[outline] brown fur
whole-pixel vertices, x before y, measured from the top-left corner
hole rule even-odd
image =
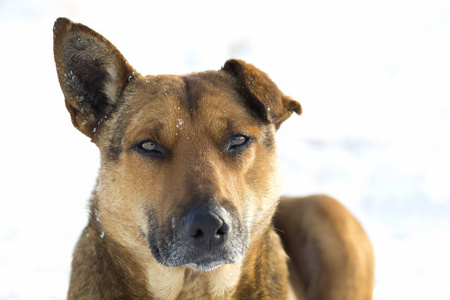
[[[54,26],[54,51],[59,80],[73,124],[100,148],[101,164],[97,185],[90,201],[90,219],[74,251],[68,298],[75,299],[365,299],[371,299],[373,283],[373,256],[370,244],[361,227],[349,212],[334,200],[324,196],[279,200],[280,186],[274,135],[280,124],[294,112],[301,114],[301,105],[282,93],[266,74],[251,65],[239,60],[228,60],[221,70],[177,76],[173,75],[144,76],[136,72],[113,45],[102,36],[85,26],[60,17]],[[200,240],[183,231],[192,220],[190,212],[198,207],[212,209],[224,224],[215,235],[223,238],[217,247],[209,240],[209,249],[195,244]],[[274,225],[281,230],[278,236],[274,231],[272,219],[280,202]],[[283,244],[289,256],[289,275],[287,259]],[[244,138],[242,145],[234,143]]]

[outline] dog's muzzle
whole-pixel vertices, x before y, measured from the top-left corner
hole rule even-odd
[[[239,262],[243,257],[247,248],[247,234],[243,231],[238,218],[234,217],[223,207],[216,205],[200,205],[189,209],[183,213],[176,225],[174,223],[169,233],[163,234],[161,230],[151,230],[151,234],[148,238],[148,242],[153,255],[161,264],[168,266],[179,266],[186,265],[192,268],[205,271],[213,269],[223,264],[234,263]]]

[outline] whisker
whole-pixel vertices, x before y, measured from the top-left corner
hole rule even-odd
[[[274,226],[272,226],[272,229],[278,232],[284,233],[286,232],[282,230],[277,228]]]

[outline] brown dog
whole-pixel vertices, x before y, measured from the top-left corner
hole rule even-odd
[[[131,67],[117,49],[106,39],[86,26],[61,18],[56,21],[54,28],[54,51],[59,81],[74,125],[100,148],[101,164],[97,185],[90,202],[90,219],[75,249],[68,298],[80,299],[371,299],[373,284],[373,257],[371,245],[362,228],[349,212],[333,199],[323,196],[279,200],[280,185],[274,135],[280,124],[294,112],[301,114],[300,104],[281,93],[267,75],[250,64],[237,60],[228,60],[221,70],[184,75],[142,76]],[[279,210],[274,222],[279,234],[275,233],[272,220],[278,205]]]

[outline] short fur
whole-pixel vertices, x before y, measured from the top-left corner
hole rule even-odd
[[[301,114],[300,104],[282,93],[264,72],[240,60],[228,60],[220,70],[178,76],[172,75],[144,76],[135,71],[108,40],[84,25],[60,17],[54,25],[54,51],[58,77],[73,124],[100,148],[101,164],[97,184],[90,201],[90,217],[74,251],[68,298],[75,299],[371,299],[373,284],[373,255],[370,243],[362,228],[352,215],[334,199],[324,196],[301,198],[281,198],[278,166],[274,135],[279,126],[294,112]]]

